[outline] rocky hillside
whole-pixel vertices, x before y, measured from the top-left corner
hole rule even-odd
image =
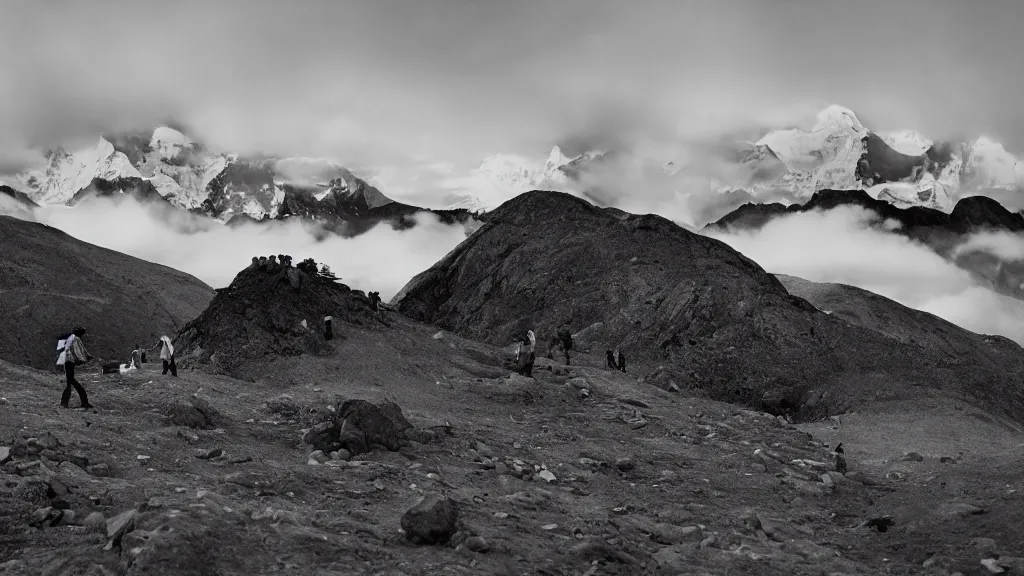
[[[1021,233],[1024,229],[1024,215],[1008,211],[997,200],[984,196],[969,196],[958,201],[950,213],[921,207],[899,208],[888,202],[872,198],[866,192],[858,190],[826,190],[817,193],[806,203],[787,206],[778,203],[766,204],[747,203],[705,228],[722,231],[735,230],[756,230],[776,218],[790,214],[829,210],[852,206],[870,210],[880,217],[877,229],[882,232],[902,235],[929,246],[936,252],[971,273],[976,280],[1002,294],[1024,299],[1024,262],[1005,260],[987,252],[957,250],[971,234],[986,232]],[[882,222],[891,220],[899,223],[899,227],[883,226]]]
[[[69,331],[77,324],[87,328],[86,344],[96,358],[112,360],[128,358],[135,343],[153,345],[162,333],[173,333],[205,308],[213,296],[213,289],[197,279],[184,273],[83,242],[53,228],[0,215],[0,358],[16,363],[49,369],[55,361],[54,347],[58,336]]]
[[[333,316],[333,332],[339,340],[344,338],[346,324],[368,325],[373,323],[373,314],[366,296],[333,279],[319,274],[316,267],[298,266],[251,266],[240,272],[228,287],[218,290],[210,305],[196,318],[185,325],[175,339],[176,354],[182,367],[201,365],[210,370],[241,376],[257,375],[260,367],[253,362],[275,357],[319,353],[328,346],[324,336],[324,316]]]
[[[487,216],[487,223],[438,263],[412,280],[393,301],[405,315],[485,342],[504,345],[530,327],[537,331],[539,342],[546,342],[561,323],[568,322],[574,330],[588,329],[598,349],[620,346],[649,383],[671,388],[678,387],[714,398],[745,403],[778,413],[791,411],[803,419],[833,414],[889,396],[913,396],[918,386],[956,395],[967,391],[991,409],[1024,418],[1024,397],[1020,384],[1009,376],[1024,368],[1020,347],[1003,337],[988,338],[984,353],[950,358],[946,352],[894,341],[880,332],[826,314],[802,298],[791,295],[776,278],[722,242],[689,232],[658,216],[619,215],[563,193],[531,192],[506,203]]]

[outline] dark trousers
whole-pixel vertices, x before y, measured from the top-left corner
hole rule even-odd
[[[86,391],[75,378],[75,366],[74,362],[66,362],[64,365],[66,380],[66,386],[61,398],[61,405],[67,407],[70,399],[72,388],[76,391],[80,399],[82,407],[90,407]]]
[[[173,377],[177,377],[176,365],[173,357],[169,360],[162,360],[163,370],[162,374],[166,375],[169,370]]]

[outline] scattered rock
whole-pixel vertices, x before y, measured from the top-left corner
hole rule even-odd
[[[338,461],[347,461],[351,459],[351,453],[343,448],[338,450],[331,453],[331,459]]]
[[[993,558],[987,558],[980,561],[981,565],[985,567],[989,572],[994,574],[998,574],[1006,572],[1004,568],[1000,566],[998,561]]]
[[[557,477],[553,473],[546,469],[544,469],[537,473],[535,477],[539,478],[549,483],[555,481]]]
[[[86,516],[82,523],[83,526],[92,531],[100,533],[106,532],[107,524],[104,516],[101,512],[95,511]]]
[[[99,463],[87,466],[86,470],[89,474],[100,477],[111,477],[111,472],[110,467],[104,463]]]
[[[200,459],[210,460],[211,459],[217,458],[223,455],[223,450],[219,448],[214,448],[209,450],[202,450],[197,452],[196,457]]]
[[[635,461],[629,458],[620,458],[615,460],[615,467],[619,470],[624,472],[633,470],[636,466]]]
[[[446,543],[457,530],[458,513],[455,503],[446,497],[431,494],[424,497],[413,507],[404,513],[401,519],[401,526],[405,533],[407,539],[416,544],[423,544],[428,545]]]
[[[224,477],[225,482],[249,488],[255,488],[258,483],[254,477],[249,473],[239,471],[241,472],[234,472],[229,474]]]
[[[326,462],[331,459],[321,450],[316,450],[309,455],[309,460],[314,461],[318,464],[322,464]]]
[[[955,461],[956,460],[952,457],[948,456],[943,456],[938,460],[943,464],[954,463]]]
[[[687,571],[693,566],[693,559],[697,552],[695,547],[686,545],[672,545],[664,548],[653,554],[652,558],[660,568],[676,571]]]
[[[108,541],[106,549],[110,550],[113,546],[118,545],[122,537],[133,529],[138,512],[136,509],[131,509],[120,514],[106,521],[106,530]]]
[[[147,455],[145,455],[139,454],[141,455],[137,455],[136,459],[140,464],[144,465],[148,464],[151,459],[151,457]]]
[[[471,551],[479,553],[487,553],[490,549],[490,544],[482,537],[478,536],[474,536],[466,539],[465,546]]]
[[[907,452],[901,459],[901,461],[906,462],[920,462],[924,461],[924,457],[920,454],[916,452]]]
[[[891,517],[886,516],[882,517],[878,517],[868,520],[861,525],[873,528],[880,532],[887,532],[889,528],[895,524],[894,520]]]
[[[477,441],[474,448],[477,453],[480,456],[484,458],[494,458],[494,452],[489,446],[482,442]]]
[[[703,538],[702,530],[697,526],[688,526],[682,527],[666,523],[657,523],[651,525],[649,534],[651,539],[661,544],[672,545],[686,543],[699,543]]]
[[[11,455],[11,449],[6,446],[0,446],[0,465],[6,462],[10,459]]]
[[[558,528],[558,524],[552,523],[541,526],[542,531],[543,530],[548,531],[554,530]]]

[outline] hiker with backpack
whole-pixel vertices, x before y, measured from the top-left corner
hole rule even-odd
[[[170,338],[164,334],[157,344],[150,350],[160,349],[160,356],[163,366],[162,374],[166,375],[169,370],[173,377],[177,377],[177,373],[174,355],[174,348]]]
[[[75,366],[84,364],[94,359],[86,350],[82,338],[86,332],[84,328],[76,327],[71,333],[58,342],[59,353],[57,364],[63,366],[65,375],[66,385],[61,397],[61,406],[68,409],[72,388],[76,391],[80,399],[81,408],[88,410],[92,408],[85,390],[75,377]]]

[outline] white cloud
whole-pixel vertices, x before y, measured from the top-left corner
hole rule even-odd
[[[758,231],[706,232],[708,236],[721,240],[755,261],[769,272],[793,275],[813,281],[849,284],[883,295],[909,307],[929,312],[974,332],[1004,335],[1024,345],[1024,302],[1000,295],[975,283],[966,271],[946,260],[927,247],[903,237],[871,228],[878,220],[877,214],[860,208],[842,207],[825,212],[815,211],[775,218]]]
[[[350,239],[324,233],[315,226],[297,220],[235,226],[226,226],[210,219],[167,206],[152,203],[142,204],[130,198],[103,199],[86,202],[75,207],[51,206],[36,209],[30,218],[62,230],[78,239],[189,273],[214,287],[225,287],[241,269],[249,265],[252,255],[290,254],[297,260],[310,257],[329,266],[347,284],[356,289],[380,291],[382,298],[388,299],[416,274],[428,268],[465,238],[465,229],[460,225],[445,225],[429,212],[417,216],[418,225],[409,230],[397,231],[386,225],[379,225],[366,233]],[[29,219],[23,212],[14,216]]]

